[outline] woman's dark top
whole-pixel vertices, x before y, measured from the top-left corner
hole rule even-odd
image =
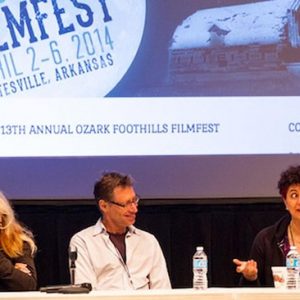
[[[256,281],[247,281],[243,276],[240,282],[242,286],[251,286],[274,287],[274,285],[271,267],[274,266],[285,266],[286,260],[286,253],[289,249],[288,241],[287,236],[287,231],[290,221],[290,215],[286,215],[278,221],[273,225],[265,228],[258,233],[253,243],[250,254],[250,258],[257,262],[258,273],[258,277]]]
[[[24,242],[23,255],[16,258],[11,258],[6,255],[3,250],[0,250],[0,291],[31,291],[37,289],[37,277],[36,270],[33,258],[31,253],[31,249],[28,243]],[[32,275],[29,275],[20,270],[17,269],[13,266],[17,263],[21,263],[26,264]]]

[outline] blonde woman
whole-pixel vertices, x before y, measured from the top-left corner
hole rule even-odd
[[[35,266],[33,258],[36,248],[31,232],[24,227],[16,220],[14,212],[9,202],[2,192],[0,192],[0,291],[22,291],[37,290],[37,279]]]

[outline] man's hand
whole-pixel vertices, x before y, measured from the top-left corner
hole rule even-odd
[[[256,261],[252,260],[244,261],[242,261],[238,259],[233,259],[233,263],[237,265],[236,270],[238,273],[242,273],[245,278],[250,281],[253,281],[257,279],[258,270]]]

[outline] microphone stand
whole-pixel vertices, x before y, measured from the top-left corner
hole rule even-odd
[[[70,269],[70,273],[71,285],[68,287],[64,287],[58,291],[60,292],[58,293],[70,294],[85,293],[89,293],[91,289],[91,285],[87,283],[79,284],[76,285],[75,282],[75,274],[76,266],[75,262],[77,259],[77,248],[71,249],[71,246],[69,249]]]
[[[92,289],[92,287],[90,283],[75,284],[75,273],[76,267],[75,262],[77,259],[77,249],[76,247],[73,249],[69,248],[70,269],[70,273],[71,285],[66,285],[48,286],[40,288],[40,292],[53,293],[73,294],[84,293],[89,293]]]
[[[75,271],[76,267],[75,262],[77,259],[77,249],[76,249],[73,251],[72,252],[70,248],[69,250],[70,267],[70,273],[71,285],[75,285]]]

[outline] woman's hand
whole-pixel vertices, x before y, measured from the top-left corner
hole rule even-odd
[[[252,260],[244,261],[242,261],[238,259],[233,259],[233,263],[237,265],[236,270],[238,273],[242,273],[245,278],[250,281],[253,281],[257,279],[258,270],[256,261]]]
[[[27,264],[21,263],[17,263],[14,265],[15,269],[17,269],[25,273],[30,276],[31,276],[31,272],[30,271],[27,267]]]

